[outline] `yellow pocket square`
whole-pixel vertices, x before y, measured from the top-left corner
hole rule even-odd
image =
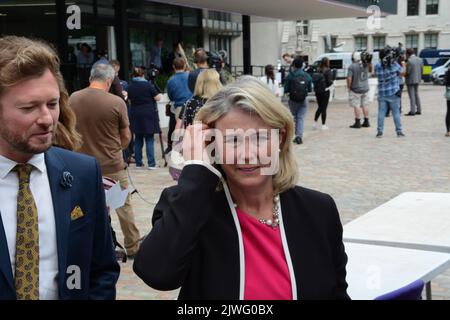
[[[84,214],[80,207],[78,206],[77,206],[72,210],[71,215],[71,220],[73,221],[78,219],[84,216]]]

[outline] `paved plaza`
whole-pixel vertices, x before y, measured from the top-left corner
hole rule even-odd
[[[412,117],[401,116],[405,138],[397,138],[392,117],[386,118],[384,136],[381,140],[375,138],[376,132],[377,102],[371,104],[371,128],[352,129],[348,126],[354,122],[353,110],[349,107],[344,99],[339,99],[330,104],[328,110],[328,131],[312,131],[313,118],[317,105],[311,101],[305,126],[304,144],[294,148],[300,171],[299,185],[328,193],[335,199],[343,225],[400,194],[407,191],[424,192],[450,192],[450,138],[444,137],[445,131],[444,121],[446,105],[443,86],[422,85],[421,90],[423,115]],[[136,170],[132,164],[130,171],[134,184],[145,201],[135,194],[132,200],[138,226],[142,236],[151,230],[151,219],[154,206],[158,200],[163,189],[174,184],[166,168],[155,170]],[[161,292],[148,287],[132,272],[132,260],[121,265],[121,273],[117,288],[117,299],[175,299],[179,291]],[[450,270],[432,281],[433,299],[450,299]],[[119,241],[124,242],[117,217],[114,212],[112,216],[114,229],[117,233]],[[409,100],[405,91],[403,97],[403,113],[409,112]],[[161,160],[159,143],[155,143],[156,157]],[[163,162],[159,159],[159,165],[163,168]],[[338,96],[342,97],[343,93],[338,91]]]

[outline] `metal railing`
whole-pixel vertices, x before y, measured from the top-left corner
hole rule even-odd
[[[256,77],[260,77],[264,76],[265,73],[264,68],[265,70],[265,66],[253,65],[251,65],[251,75],[255,76]],[[235,79],[243,75],[244,75],[244,66],[236,65],[232,65],[231,68],[231,73],[232,75]]]

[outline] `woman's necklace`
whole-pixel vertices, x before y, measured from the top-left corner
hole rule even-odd
[[[276,195],[273,200],[274,205],[272,219],[259,219],[259,222],[272,228],[275,229],[277,228],[280,222],[279,217],[279,195]],[[237,207],[237,204],[234,204],[235,207]]]
[[[279,195],[276,195],[274,198],[273,202],[274,202],[273,214],[273,218],[271,219],[259,219],[259,222],[273,228],[274,229],[276,229],[279,224]]]

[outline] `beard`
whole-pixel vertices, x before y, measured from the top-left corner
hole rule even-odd
[[[54,137],[54,130],[49,140],[38,143],[34,143],[30,142],[31,137],[25,138],[19,135],[13,133],[4,126],[0,126],[0,137],[10,146],[11,150],[25,154],[38,154],[46,151],[52,146],[52,142]]]

